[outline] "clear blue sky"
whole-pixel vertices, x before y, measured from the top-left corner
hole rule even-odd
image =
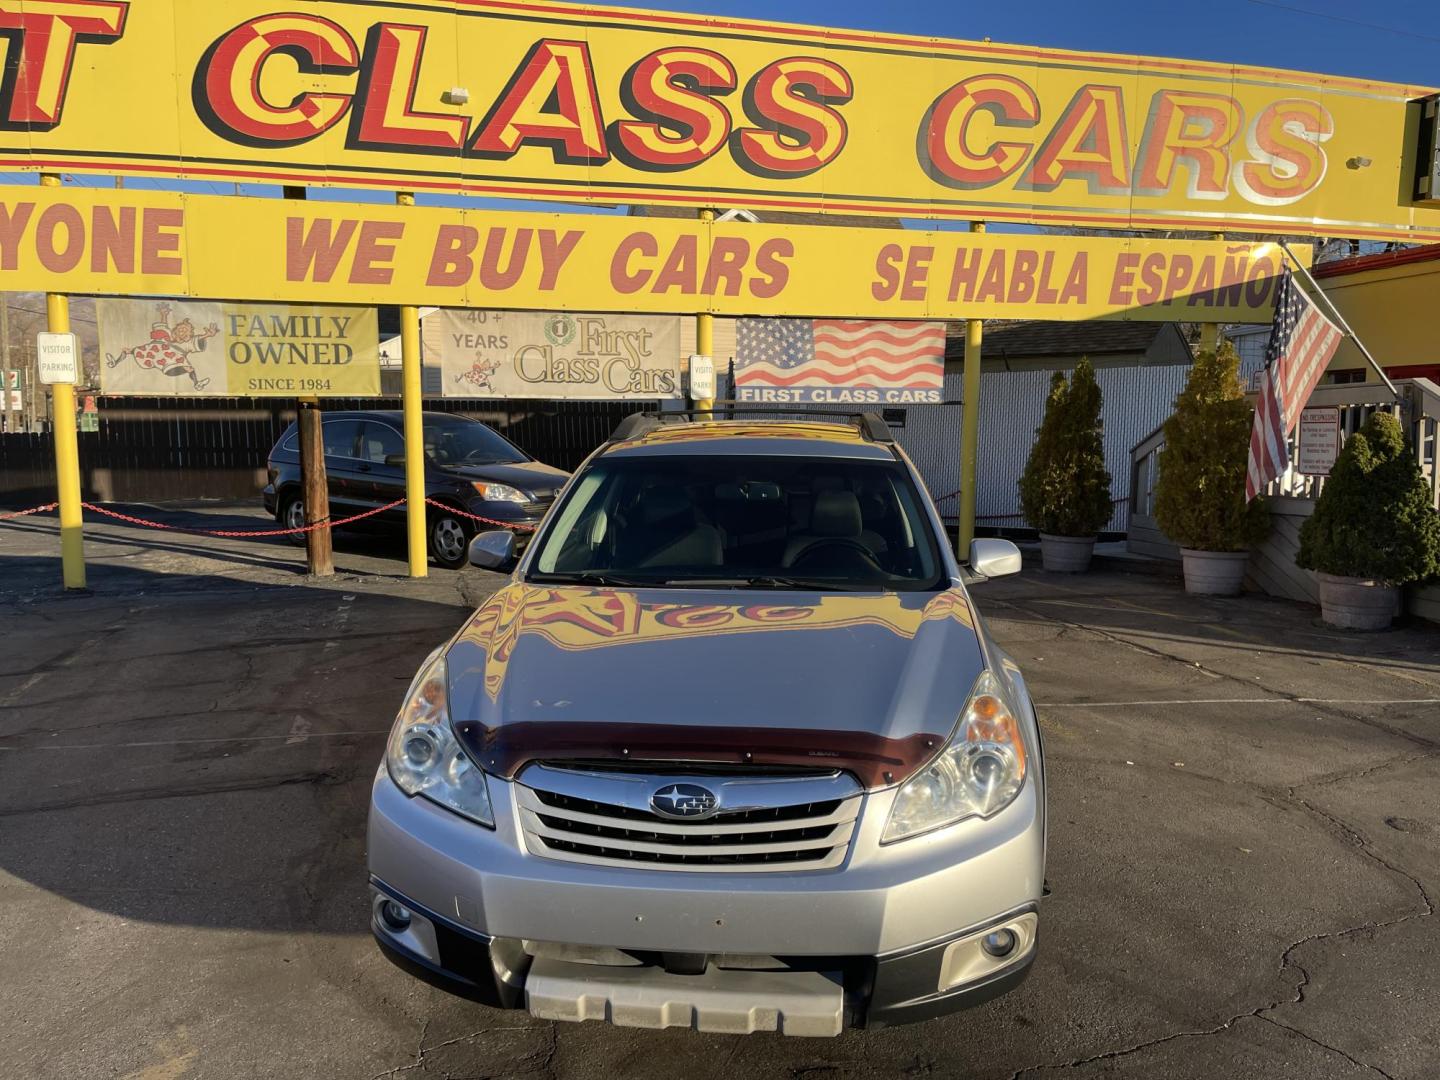
[[[997,42],[1255,64],[1432,86],[1440,85],[1440,21],[1433,0],[1060,0],[927,0],[889,3],[873,0],[685,0],[661,3],[630,0],[626,6],[716,14],[974,40],[988,37]]]

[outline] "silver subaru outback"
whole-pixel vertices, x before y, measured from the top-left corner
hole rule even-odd
[[[930,1018],[1006,993],[1024,978],[1036,954],[1047,837],[1041,735],[1021,672],[989,637],[965,584],[1020,570],[1019,551],[1003,540],[976,540],[963,571],[914,468],[877,416],[846,421],[628,419],[575,475],[517,566],[510,532],[480,534],[470,549],[473,563],[513,575],[421,668],[406,694],[373,786],[368,835],[373,934],[389,957],[419,976],[497,1008],[522,1008],[541,1018],[713,1031],[823,1035]]]

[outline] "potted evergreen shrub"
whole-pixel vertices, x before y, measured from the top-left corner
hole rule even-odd
[[[1387,628],[1398,609],[1400,586],[1440,574],[1440,516],[1432,505],[1429,490],[1412,452],[1407,448],[1401,424],[1390,414],[1377,411],[1344,445],[1311,516],[1301,528],[1297,564],[1316,573],[1324,621],[1340,628],[1375,630]]]
[[[1186,591],[1193,594],[1237,595],[1241,592],[1250,547],[1262,543],[1270,529],[1269,511],[1261,497],[1246,504],[1245,493],[1252,412],[1238,375],[1239,357],[1228,341],[1217,350],[1199,353],[1164,428],[1165,444],[1159,456],[1155,517],[1164,534],[1181,546]]]
[[[1022,508],[1028,522],[1040,532],[1043,565],[1047,571],[1082,572],[1090,565],[1096,535],[1112,516],[1109,474],[1105,467],[1101,420],[1102,396],[1089,358],[1081,358],[1068,382],[1063,372],[1054,373],[1042,423],[1019,484]]]

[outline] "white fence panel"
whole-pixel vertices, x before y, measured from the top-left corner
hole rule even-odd
[[[1051,371],[982,373],[977,503],[978,525],[1024,527],[1017,486],[1041,421],[1051,378]],[[1102,416],[1106,464],[1112,476],[1112,497],[1127,500],[1131,479],[1130,450],[1166,420],[1189,372],[1189,365],[1097,368],[1096,376],[1104,397]],[[914,461],[947,518],[956,516],[957,500],[953,496],[959,486],[963,375],[947,374],[945,384],[948,405],[907,407],[906,425],[896,436]],[[1105,531],[1124,532],[1128,521],[1128,504],[1119,502]]]

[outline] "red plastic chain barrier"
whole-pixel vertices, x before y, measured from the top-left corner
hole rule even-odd
[[[163,523],[129,515],[87,502],[81,504],[85,509],[134,525],[189,534],[231,538],[267,537],[303,534],[321,529],[340,527],[397,508],[405,503],[403,499],[336,521],[326,519],[301,527],[282,529],[250,530],[217,530],[193,528]]]
[[[498,526],[502,528],[525,532],[535,532],[538,527],[522,523],[492,519],[463,511],[428,497],[425,502],[431,506],[475,521]]]
[[[16,512],[0,514],[0,521],[10,520],[45,512],[56,509],[59,505],[57,501]]]

